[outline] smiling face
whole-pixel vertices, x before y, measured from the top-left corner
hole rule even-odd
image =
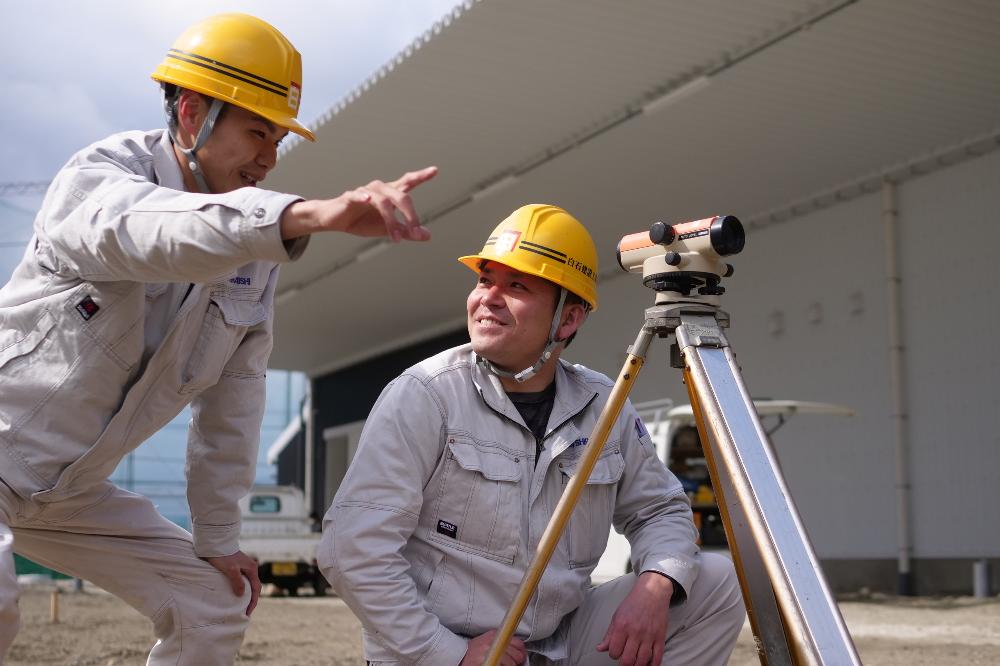
[[[217,193],[228,192],[245,186],[257,186],[276,165],[278,144],[289,132],[244,109],[230,105],[215,127],[204,147],[198,153],[199,161],[211,191]]]
[[[204,146],[197,151],[198,160],[211,193],[221,193],[259,184],[276,164],[278,144],[289,132],[249,111],[229,104],[224,110]],[[207,101],[199,95],[185,92],[178,107],[179,127],[179,139],[187,146],[193,145],[194,139],[208,109]],[[197,191],[185,160],[181,157],[180,161],[185,178],[185,183],[189,190]]]
[[[559,292],[556,285],[542,278],[518,272],[503,264],[488,260],[479,270],[478,282],[467,298],[467,326],[474,351],[501,369],[516,372],[532,366],[538,359],[546,345]],[[563,307],[556,339],[564,339],[577,329],[585,317],[585,310],[581,304],[568,304]],[[554,372],[554,364],[548,363],[549,376]]]

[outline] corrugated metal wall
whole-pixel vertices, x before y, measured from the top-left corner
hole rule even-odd
[[[899,191],[901,262],[903,273],[903,300],[912,454],[915,553],[924,557],[996,557],[1000,552],[1000,521],[995,510],[1000,504],[1000,351],[1000,311],[995,284],[1000,237],[1000,153],[995,153],[909,182]]]
[[[796,416],[775,435],[775,445],[788,482],[819,556],[825,559],[896,558],[895,459],[888,358],[884,244],[880,195],[875,193],[750,233],[746,251],[732,260],[737,269],[723,302],[733,319],[730,337],[752,396],[837,402],[857,409],[855,417]],[[990,279],[1000,241],[1000,152],[905,181],[898,188],[900,262],[912,481],[912,509],[916,558],[961,558],[995,556],[1000,550],[1000,531],[988,507],[1000,506],[1000,408],[1000,362],[994,346],[1000,332],[1000,314]],[[626,346],[632,342],[653,295],[636,276],[625,276],[601,284],[602,305],[566,355],[615,376]],[[687,402],[679,371],[669,368],[666,343],[656,342],[632,397],[638,402],[664,397]],[[636,231],[649,221],[635,220]]]

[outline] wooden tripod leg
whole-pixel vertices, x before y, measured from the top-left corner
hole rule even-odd
[[[542,536],[513,601],[494,640],[485,662],[489,666],[497,666],[534,592],[598,458],[609,433],[616,420],[641,368],[652,337],[651,333],[643,326],[635,343],[630,349],[623,368],[595,425],[593,432],[577,466],[577,470],[564,491]]]

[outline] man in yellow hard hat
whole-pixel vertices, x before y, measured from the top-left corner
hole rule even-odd
[[[409,173],[392,182],[375,181],[331,199],[310,201],[258,187],[276,164],[278,144],[290,132],[315,138],[297,119],[302,86],[300,54],[276,28],[252,16],[229,13],[198,22],[180,36],[152,76],[163,85],[168,130],[116,134],[77,153],[53,180],[36,220],[31,245],[0,295],[0,663],[19,625],[13,551],[53,569],[91,581],[122,598],[152,620],[156,640],[148,664],[233,664],[260,588],[255,561],[239,550],[240,500],[254,480],[279,263],[299,257],[311,233],[328,230],[412,240],[428,239],[407,193],[436,174],[433,167]],[[107,480],[122,458],[187,407],[191,406],[186,472],[192,525],[191,534],[163,518],[148,499],[117,487]]]
[[[516,210],[492,232],[480,253],[459,259],[479,276],[466,304],[470,344],[447,350],[408,369],[385,389],[368,418],[355,458],[327,514],[318,559],[322,571],[363,624],[365,657],[373,663],[481,665],[613,385],[606,376],[560,359],[564,348],[597,305],[597,255],[588,231],[564,209],[548,205],[528,205]],[[679,482],[662,464],[636,410],[626,403],[514,636],[506,647],[501,664],[536,664],[725,665],[745,617],[733,564],[725,556],[698,552],[689,501]],[[630,540],[633,572],[593,589],[589,577],[605,549],[612,524]]]

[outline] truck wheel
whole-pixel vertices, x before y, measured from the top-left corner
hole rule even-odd
[[[327,581],[323,575],[317,571],[314,575],[312,582],[312,586],[315,596],[320,597],[326,596],[329,585]]]

